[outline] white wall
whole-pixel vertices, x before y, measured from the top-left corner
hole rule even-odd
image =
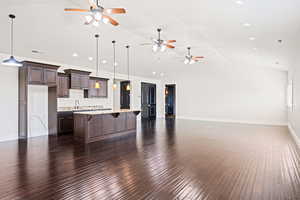
[[[287,124],[286,95],[287,72],[270,69],[264,69],[254,68],[250,69],[245,67],[225,67],[203,66],[200,65],[184,66],[189,68],[188,72],[183,72],[169,83],[176,83],[177,87],[177,117],[180,118],[204,120],[220,121],[239,122],[261,124],[277,124],[275,125]]]
[[[0,101],[0,118],[1,126],[0,141],[11,140],[18,138],[18,69],[14,67],[7,67],[0,64],[0,90],[1,94]],[[5,58],[7,58],[2,55],[0,55],[1,62]]]
[[[289,127],[291,132],[295,138],[299,145],[300,145],[300,68],[299,70],[300,64],[300,59],[298,55],[295,55],[295,57],[293,60],[291,68],[289,70],[289,82],[293,83],[292,99],[292,104],[290,108],[289,109],[288,115]],[[299,44],[295,51],[295,52],[299,52],[300,48],[300,44]]]

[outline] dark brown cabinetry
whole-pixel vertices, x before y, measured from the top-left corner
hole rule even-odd
[[[89,86],[87,98],[104,98],[108,96],[108,88],[107,83],[108,79],[94,77],[90,77],[89,82]],[[95,88],[95,84],[98,82],[100,86],[100,88]]]
[[[68,98],[69,96],[69,76],[65,74],[62,73],[58,73],[57,84],[57,97],[62,98]]]
[[[51,65],[40,63],[26,61],[22,63],[25,65],[23,66],[27,69],[28,83],[28,84],[43,85],[55,86],[57,82],[57,72],[58,66]]]
[[[91,72],[84,71],[71,69],[66,69],[68,70],[64,70],[65,72],[69,77],[69,88],[72,89],[88,89],[89,87],[89,75]]]
[[[59,112],[58,115],[57,120],[58,134],[72,133],[73,131],[74,122],[73,117],[73,112]]]
[[[117,137],[131,133],[136,132],[136,117],[141,111],[129,111],[127,112],[100,114],[86,113],[88,114],[78,113],[74,113],[74,136],[75,140],[86,143],[88,143],[110,138]]]
[[[57,135],[57,119],[56,115],[57,111],[57,87],[56,89],[57,81],[57,70],[60,66],[51,65],[47,64],[28,61],[23,61],[23,67],[19,68],[19,106],[18,104],[19,109],[18,130],[20,139],[26,139],[28,136],[28,93],[28,89],[29,85],[44,85],[49,86],[48,89],[48,131],[49,135]]]

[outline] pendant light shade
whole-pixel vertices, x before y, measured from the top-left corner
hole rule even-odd
[[[96,41],[96,76],[98,76],[99,70],[99,35],[97,34],[95,35]],[[95,83],[95,89],[100,89],[101,87],[100,83],[97,81]]]
[[[117,88],[116,79],[115,81],[116,66],[116,56],[115,45],[116,41],[112,41],[113,47],[113,57],[114,61],[113,64],[114,72],[113,85],[113,89],[116,89]]]
[[[15,19],[15,15],[10,14],[9,17],[11,20],[11,39],[10,37],[11,41],[11,54],[10,58],[3,61],[2,64],[4,65],[11,66],[22,67],[23,65],[23,64],[15,59],[13,55],[13,20]]]
[[[15,59],[14,56],[10,56],[10,58],[3,61],[2,64],[7,66],[11,66],[22,67],[23,65],[23,64]]]
[[[127,76],[128,83],[126,87],[126,90],[129,91],[131,90],[130,80],[129,75],[129,47],[131,46],[127,45],[126,47],[127,51],[127,68],[128,78]]]

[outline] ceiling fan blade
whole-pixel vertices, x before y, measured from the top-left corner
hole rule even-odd
[[[83,9],[71,8],[65,8],[64,11],[69,11],[82,12],[89,12],[91,11],[87,9]]]
[[[104,9],[104,12],[108,14],[121,14],[126,13],[126,10],[123,8],[106,8],[108,9]]]
[[[88,0],[88,2],[91,8],[92,7],[94,9],[98,8],[98,7],[95,1],[93,0]]]
[[[176,42],[176,40],[168,40],[167,43],[172,43]]]
[[[166,45],[167,48],[173,48],[171,49],[175,48],[175,46],[167,44]]]
[[[193,58],[197,59],[201,59],[205,57],[201,56],[193,56]]]
[[[120,24],[118,22],[109,16],[105,15],[103,15],[103,19],[104,18],[108,19],[111,24],[115,26],[118,26]]]

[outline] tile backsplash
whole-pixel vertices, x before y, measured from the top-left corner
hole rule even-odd
[[[75,106],[75,100],[79,100],[79,105],[82,106],[103,106],[103,108],[112,108],[113,106],[113,101],[109,98],[84,98],[84,91],[82,90],[70,89],[69,92],[70,93],[69,98],[58,98],[57,102],[57,106],[60,107],[71,107]]]

